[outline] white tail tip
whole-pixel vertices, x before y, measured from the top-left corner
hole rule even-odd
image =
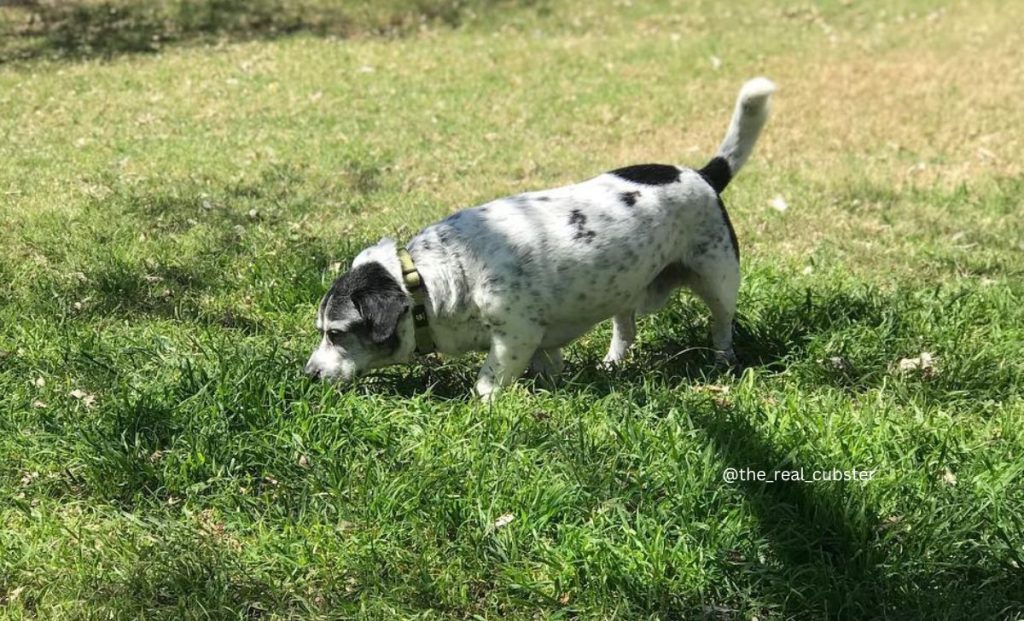
[[[710,183],[716,192],[721,192],[733,176],[737,174],[748,158],[768,117],[768,97],[776,90],[776,86],[769,78],[757,77],[746,82],[741,88],[727,133],[719,147],[716,157],[724,159],[728,166],[728,174],[714,180]]]
[[[744,83],[741,89],[739,96],[742,102],[761,100],[769,96],[777,90],[775,83],[764,77],[756,77]]]

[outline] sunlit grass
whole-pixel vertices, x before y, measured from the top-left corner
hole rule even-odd
[[[1005,3],[920,1],[895,3],[467,3],[452,14],[434,14],[447,3],[372,5],[392,28],[363,15],[340,31],[197,30],[150,49],[62,47],[44,38],[7,42],[0,80],[0,608],[10,618],[713,618],[1017,618],[1024,613],[1024,460],[1021,174],[1021,8]],[[523,384],[489,409],[469,396],[478,358],[412,365],[341,390],[302,378],[315,305],[340,263],[383,234],[405,239],[445,213],[504,194],[571,182],[623,164],[651,161],[703,164],[721,137],[739,84],[760,73],[780,83],[773,116],[752,160],[725,195],[745,259],[736,348],[749,369],[738,378],[717,371],[708,352],[707,311],[686,295],[643,325],[634,359],[614,373],[595,368],[609,336],[603,327],[568,350],[567,379],[553,392]],[[729,484],[720,479],[724,468],[876,469],[869,483]],[[934,367],[900,371],[900,360],[932,353]]]

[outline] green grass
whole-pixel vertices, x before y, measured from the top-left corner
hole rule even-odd
[[[995,2],[721,3],[643,2],[260,2],[243,12],[235,2],[182,2],[0,8],[0,22],[15,34],[0,43],[0,469],[0,616],[5,618],[994,619],[1024,619],[1024,268],[1021,5]],[[300,369],[314,343],[313,314],[333,269],[383,234],[405,239],[442,214],[504,194],[574,181],[623,164],[652,160],[701,165],[717,145],[741,81],[759,73],[779,81],[775,112],[752,160],[725,196],[742,245],[744,276],[736,345],[748,369],[739,377],[718,372],[708,351],[708,313],[687,294],[643,324],[633,360],[613,373],[596,368],[610,332],[605,325],[569,349],[567,378],[553,391],[523,383],[488,408],[469,395],[479,356],[393,369],[344,389],[305,380]],[[725,468],[877,471],[870,482],[726,483],[721,474]],[[926,352],[936,356],[934,369],[899,371],[899,361]],[[767,205],[778,194],[791,206],[782,214]]]

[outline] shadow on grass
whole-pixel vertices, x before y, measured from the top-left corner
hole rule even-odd
[[[983,559],[985,549],[960,550],[957,541],[934,541],[917,533],[907,542],[898,528],[888,529],[885,515],[854,486],[737,482],[759,525],[757,535],[766,538],[773,555],[771,564],[744,560],[732,576],[764,604],[764,617],[797,618],[905,619],[967,618],[975,612],[981,618],[997,618],[1019,602],[1019,577]],[[873,293],[821,290],[803,296],[794,290],[767,303],[751,304],[751,317],[741,321],[739,343],[756,363],[781,370],[807,359],[817,338],[851,325],[881,325],[898,300]],[[181,431],[170,408],[214,382],[215,375],[200,375],[181,382],[180,393],[162,400],[126,403],[120,414],[103,423],[92,444],[98,456],[95,479],[106,482],[103,494],[131,508],[135,491],[154,493],[166,484],[147,458],[152,449],[162,450]],[[611,374],[596,370],[583,372],[563,390],[568,397],[609,393],[624,384],[639,385],[654,376],[664,380],[716,378],[710,351],[689,348],[681,343],[706,340],[706,326],[695,320],[684,328],[658,338],[636,364]],[[750,421],[758,412],[711,405],[692,408],[688,414],[720,456],[721,462],[758,470],[821,468],[823,464],[800,463],[782,448],[774,447]],[[479,360],[472,358],[457,362],[389,371],[359,389],[368,392],[411,396],[427,389],[438,399],[468,399]],[[694,602],[692,593],[666,599],[667,610],[654,610],[659,604],[644,599],[644,589],[620,594],[637,610],[660,612],[665,619],[696,616],[692,609],[672,609],[679,602],[687,606]],[[238,371],[239,376],[252,378],[232,389],[243,394],[256,393],[263,378],[275,373],[282,361],[275,356],[265,356],[259,372]],[[949,554],[937,572],[899,574],[887,568],[917,568],[912,547],[927,555]],[[251,408],[224,411],[225,423],[261,427]],[[271,471],[284,473],[291,456],[282,444],[266,452],[279,462]],[[703,310],[686,305],[672,314],[698,314]],[[649,361],[668,353],[661,367],[648,368]],[[279,396],[285,403],[302,398],[301,386],[296,394]],[[109,441],[119,436],[136,441],[137,447]],[[297,387],[299,361],[293,355],[286,361],[295,371]],[[934,558],[919,564],[934,571]],[[260,480],[258,466],[250,478]]]
[[[760,597],[785,618],[918,619],[998,618],[1024,606],[1020,596],[1021,576],[1013,576],[1008,556],[1001,571],[995,558],[983,563],[984,552],[958,549],[944,550],[944,570],[935,572],[933,567],[926,576],[886,573],[886,567],[914,567],[914,560],[905,550],[898,527],[890,530],[892,524],[875,513],[853,482],[830,488],[822,483],[737,481],[781,565],[781,571],[754,562],[746,570],[753,575]],[[694,419],[709,436],[724,463],[766,472],[804,468],[809,472],[822,464],[799,464],[764,440],[748,421],[754,413],[721,408],[716,414],[701,413]],[[935,543],[924,542],[931,553],[937,553]]]
[[[887,332],[898,332],[901,328],[893,316],[898,313],[898,303],[871,290],[857,291],[804,289],[790,291],[767,302],[760,302],[754,317],[740,316],[735,327],[735,343],[741,367],[752,367],[783,372],[791,362],[805,359],[814,343],[853,326],[883,327]],[[649,326],[656,336],[650,343],[636,345],[629,360],[617,369],[608,370],[601,368],[596,357],[584,356],[567,364],[566,377],[572,378],[558,386],[559,392],[572,395],[604,396],[625,387],[642,385],[653,380],[673,384],[681,382],[713,382],[738,373],[717,363],[710,341],[707,314],[702,304],[695,301],[676,302]],[[442,364],[431,358],[425,360],[423,369],[410,372],[382,374],[375,384],[381,391],[393,391],[397,396],[410,397],[425,391],[444,399],[459,399],[470,392],[479,365],[457,360]],[[856,391],[876,385],[882,378],[868,369],[822,363],[815,378],[825,384]]]
[[[64,318],[78,322],[119,317],[129,319],[162,319],[193,322],[202,326],[218,326],[249,335],[255,334],[265,328],[257,316],[242,305],[225,306],[227,301],[217,306],[203,300],[209,296],[225,295],[231,283],[223,277],[227,262],[247,254],[244,249],[235,249],[238,241],[228,235],[219,250],[212,249],[192,256],[187,264],[158,262],[148,265],[144,262],[122,258],[111,258],[89,269],[87,283],[62,283],[54,296],[64,307]]]
[[[926,533],[958,512],[959,502],[941,503],[935,515],[924,513],[911,518],[920,535],[893,525],[854,483],[821,484],[737,482],[760,526],[758,533],[767,540],[775,557],[772,563],[741,562],[736,580],[745,583],[765,608],[758,616],[790,618],[915,619],[1000,618],[1022,607],[1019,572],[1012,569],[1012,547],[1000,553],[956,542],[984,538],[993,525],[977,525],[949,540],[931,540]],[[801,380],[855,392],[880,386],[890,375],[884,362],[881,373],[817,360],[821,343],[848,330],[864,339],[863,328],[874,330],[870,345],[885,355],[896,340],[916,340],[920,336],[912,315],[917,311],[914,300],[899,293],[885,294],[869,290],[789,290],[769,301],[752,304],[751,315],[738,321],[736,342],[747,365],[784,372],[799,364]],[[699,321],[700,305],[689,305],[669,311],[671,322],[683,316],[687,321],[635,353],[631,364],[609,373],[596,368],[596,360],[584,360],[574,379],[558,390],[569,397],[597,397],[649,383],[716,382],[727,371],[714,366],[714,354],[707,346],[706,321]],[[828,464],[800,463],[786,448],[773,446],[749,421],[759,415],[757,411],[737,411],[725,404],[687,410],[690,416],[709,439],[723,463],[763,472],[804,468],[807,472],[828,468]],[[426,375],[432,394],[442,398],[466,399],[475,375],[475,365],[457,363],[428,369]],[[418,392],[416,377],[404,374],[387,387],[407,397]],[[944,402],[944,387],[921,384],[919,394],[937,403]],[[669,618],[692,615],[694,611],[674,608],[658,611]],[[938,570],[920,556],[942,555],[945,564]],[[965,493],[961,504],[968,506],[977,500]],[[650,602],[635,601],[636,609],[650,609]],[[652,326],[652,332],[663,333],[663,322]],[[995,374],[982,382],[999,383]],[[644,399],[643,391],[636,391],[634,399]],[[680,594],[679,602],[688,602],[688,595]]]
[[[118,0],[49,2],[41,0],[20,0],[5,8],[0,6],[0,36],[8,41],[0,46],[0,63],[42,57],[79,59],[110,58],[125,54],[156,53],[166,45],[191,42],[236,41],[271,39],[296,33],[307,33],[317,36],[349,37],[354,35],[401,36],[427,23],[455,27],[474,15],[500,4],[518,4],[506,0],[416,0],[383,3],[366,0],[338,3],[316,0],[147,0],[137,2]],[[533,4],[527,0],[519,4]]]
[[[261,329],[259,307],[282,308],[301,302],[313,304],[323,292],[321,272],[330,262],[351,253],[348,240],[330,240],[315,231],[298,226],[313,200],[303,186],[308,181],[293,167],[271,167],[254,180],[218,188],[194,183],[165,184],[156,188],[116,187],[111,195],[88,206],[79,221],[48,220],[45,230],[30,242],[49,263],[60,268],[44,273],[34,284],[34,297],[26,306],[52,316],[55,303],[62,312],[62,319],[74,321],[115,318],[134,319],[139,317],[191,321],[203,325],[217,325],[252,335]],[[361,177],[346,187],[325,188],[324,193],[336,193],[349,203],[362,204],[370,191],[363,187]],[[238,295],[239,288],[253,292],[246,296]],[[269,281],[275,284],[271,289],[263,289]]]

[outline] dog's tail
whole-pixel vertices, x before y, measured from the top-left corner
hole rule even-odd
[[[727,133],[716,154],[698,173],[720,194],[749,157],[768,116],[768,98],[776,89],[776,85],[765,77],[757,77],[746,82],[741,88]]]

